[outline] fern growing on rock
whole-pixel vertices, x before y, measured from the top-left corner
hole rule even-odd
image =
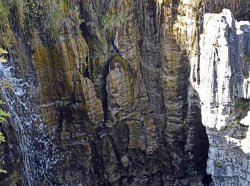
[[[0,122],[1,124],[5,123],[7,118],[11,116],[11,114],[10,113],[5,111],[1,108],[0,109]],[[5,139],[3,134],[0,130],[0,144],[5,142]],[[1,48],[0,49],[0,57],[1,57],[2,54],[7,54],[7,51],[6,51]],[[0,169],[0,173],[7,173],[7,171],[1,168]],[[1,62],[7,62],[5,61],[7,60],[3,57],[1,58],[0,59],[0,63]],[[4,103],[1,99],[0,101],[0,105],[4,104],[5,102]],[[2,59],[4,59],[5,59],[5,60],[1,60]]]

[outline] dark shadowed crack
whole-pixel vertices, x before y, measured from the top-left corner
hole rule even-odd
[[[101,98],[103,110],[104,116],[104,123],[108,120],[109,120],[108,103],[108,94],[106,86],[107,84],[107,77],[109,73],[109,66],[110,62],[112,59],[112,58],[105,63],[107,64],[104,64],[102,71],[102,86],[101,88],[102,92],[101,90],[102,100]]]

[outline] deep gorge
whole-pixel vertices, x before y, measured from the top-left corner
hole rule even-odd
[[[249,135],[249,105],[250,93],[249,89],[250,43],[250,3],[246,0],[214,0],[210,1],[192,0],[54,0],[14,0],[10,1],[0,0],[0,47],[9,52],[4,55],[8,63],[0,63],[1,97],[5,102],[1,107],[12,114],[7,123],[0,125],[6,141],[0,145],[0,166],[7,170],[7,174],[0,174],[0,185],[134,185],[199,186],[207,184],[214,185],[246,186],[250,184],[249,154],[250,150]]]

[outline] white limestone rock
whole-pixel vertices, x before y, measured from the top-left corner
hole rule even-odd
[[[250,185],[250,129],[247,131],[244,139],[236,139],[230,135],[230,127],[234,127],[235,99],[236,97],[241,98],[250,99],[250,80],[249,76],[250,54],[250,23],[245,21],[237,22],[234,18],[229,10],[224,9],[221,14],[205,14],[204,18],[203,33],[200,37],[200,85],[197,85],[201,103],[202,121],[207,133],[209,141],[209,148],[207,164],[207,173],[212,175],[213,185],[232,186],[245,186]],[[245,127],[249,126],[250,118],[250,110],[247,116],[240,121]]]
[[[249,77],[250,71],[250,23],[245,21],[237,22],[233,17],[229,10],[224,9],[222,13],[218,14],[204,14],[204,32],[200,37],[200,47],[201,51],[200,56],[200,74],[201,82],[199,92],[201,100],[202,120],[204,125],[210,128],[222,129],[226,126],[231,125],[233,120],[232,115],[235,99],[234,101],[234,96],[250,99],[250,81]],[[248,77],[242,73],[248,71]]]
[[[233,68],[231,64],[231,60],[229,57],[232,51],[229,41],[229,25],[227,21],[233,22],[231,18],[227,18],[226,15],[232,15],[225,11],[227,14],[222,13],[220,14],[205,14],[204,19],[204,33],[200,37],[200,47],[201,51],[200,58],[200,74],[201,82],[199,92],[201,100],[202,120],[204,125],[210,128],[215,128],[220,129],[231,123],[232,119],[230,115],[232,111],[232,103],[234,100],[233,95],[232,78],[232,74]],[[234,23],[230,23],[231,26]]]

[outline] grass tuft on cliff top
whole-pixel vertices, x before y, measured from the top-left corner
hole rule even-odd
[[[74,4],[75,0],[0,0],[0,33],[4,33],[9,26],[9,18],[17,21],[19,27],[21,28],[26,32],[31,32],[35,28],[40,28],[41,24],[44,28],[44,32],[48,34],[51,39],[56,39],[59,35],[59,29],[64,18],[69,18],[71,15],[73,9],[74,11]]]

